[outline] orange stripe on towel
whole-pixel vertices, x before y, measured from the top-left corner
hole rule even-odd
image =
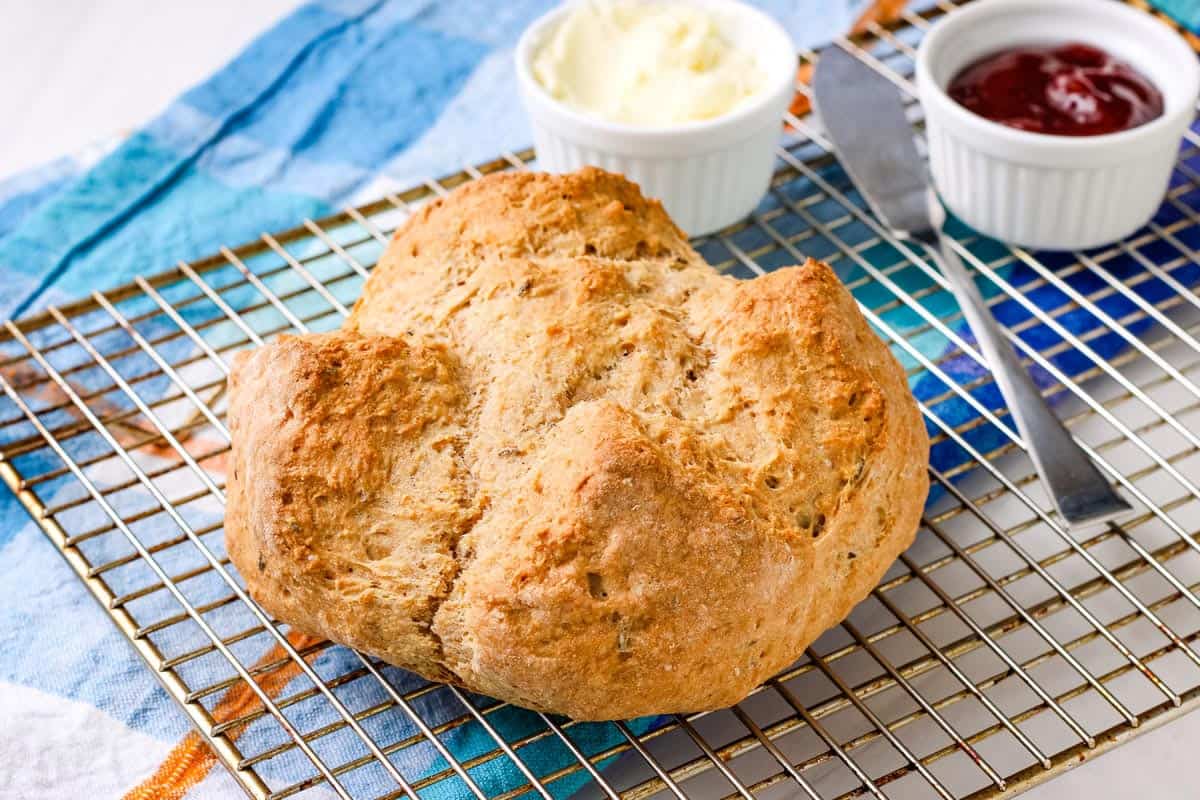
[[[898,20],[908,0],[876,0],[862,15],[851,30],[852,34],[865,32],[872,23],[886,26]]]
[[[205,777],[218,759],[201,736],[191,731],[173,748],[152,776],[124,795],[123,800],[181,800],[188,791]]]
[[[194,732],[190,732],[174,747],[151,776],[125,794],[122,800],[181,800],[188,791],[204,779],[217,761],[217,757],[204,739]],[[243,682],[231,688],[213,710],[213,717],[218,722],[232,720],[253,710],[260,702],[255,692]],[[258,684],[271,698],[276,697],[293,677],[299,673],[299,668],[292,661],[259,677]],[[321,642],[320,638],[294,632],[287,637],[294,648],[302,650]],[[275,645],[255,666],[261,666],[287,657],[282,647]],[[240,734],[239,730],[225,734],[234,740]]]

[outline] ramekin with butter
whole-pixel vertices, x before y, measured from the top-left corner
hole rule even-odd
[[[517,47],[517,70],[523,98],[531,120],[540,168],[555,172],[571,171],[590,164],[621,173],[639,183],[646,194],[659,198],[673,218],[691,235],[701,235],[729,225],[752,211],[768,188],[783,115],[794,93],[796,54],[790,38],[778,24],[756,9],[728,0],[585,0],[558,8],[535,22],[523,35]]]
[[[765,84],[765,76],[751,54],[731,44],[719,30],[715,16],[704,8],[677,3],[629,2],[608,3],[586,2],[574,7],[536,54],[532,65],[535,78],[550,95],[576,109],[619,123],[659,126],[716,118],[731,111],[755,95]]]

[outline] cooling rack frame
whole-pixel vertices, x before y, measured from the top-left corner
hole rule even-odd
[[[939,494],[928,509],[919,539],[858,611],[793,665],[733,710],[614,725],[604,747],[586,753],[572,721],[524,712],[443,685],[400,683],[392,667],[289,631],[250,602],[221,549],[219,522],[193,523],[190,505],[223,497],[219,449],[197,449],[224,431],[222,382],[231,352],[285,330],[324,329],[343,317],[377,253],[392,228],[418,204],[492,171],[528,168],[535,154],[522,151],[233,249],[19,320],[0,330],[0,475],[219,758],[252,798],[284,798],[324,785],[343,797],[360,797],[351,777],[372,768],[385,797],[425,797],[440,785],[479,797],[558,796],[586,777],[586,792],[612,797],[932,796],[980,800],[1031,786],[1200,705],[1200,567],[1192,563],[1200,530],[1200,386],[1200,298],[1180,274],[1200,259],[1200,135],[1189,133],[1162,217],[1120,245],[1051,261],[1019,249],[1000,248],[960,229],[956,247],[973,268],[1027,364],[1040,369],[1048,396],[1138,509],[1119,524],[1078,536],[1060,527],[952,304],[929,263],[874,223],[831,157],[815,120],[791,115],[769,201],[749,220],[696,243],[716,267],[750,278],[810,253],[830,260],[915,380],[940,381],[946,391],[922,399],[936,443],[968,457],[930,474]],[[914,39],[949,3],[839,41],[908,92]],[[550,741],[560,747],[567,764],[540,774],[521,755]],[[481,730],[496,746],[465,759],[454,754],[457,731]],[[200,686],[187,668],[213,655],[227,659],[229,675]],[[246,730],[275,724],[284,738],[253,753],[238,746]],[[420,743],[434,754],[430,773],[408,775],[398,754]],[[343,734],[359,737],[359,755],[333,764],[322,743]],[[411,735],[383,741],[369,729],[387,715],[403,715]],[[482,768],[510,764],[513,780],[503,791],[484,791]],[[201,631],[200,643],[179,652],[165,632],[189,624]],[[427,718],[422,704],[435,695],[461,711],[454,719]],[[200,561],[176,574],[157,562],[185,547]],[[192,582],[214,578],[226,593],[201,603],[192,599]],[[316,701],[328,720],[309,728],[291,712]],[[355,667],[327,678],[322,657],[336,651]],[[267,766],[287,757],[313,768],[281,778]],[[495,721],[508,712],[525,714],[525,732],[516,737]],[[178,530],[172,537],[142,532],[146,521],[166,517]],[[224,633],[222,615],[235,608],[252,626]],[[1036,292],[1058,292],[1063,302],[1046,309],[1029,299]],[[156,617],[139,604],[174,600],[177,609]],[[359,709],[360,682],[370,682],[378,702]],[[158,505],[121,511],[128,492]],[[941,415],[956,404],[974,413],[953,424]],[[120,575],[136,567],[149,582],[131,586]],[[1157,500],[1166,478],[1186,492]],[[27,466],[36,457],[59,462],[41,473]],[[1016,558],[1016,567],[988,560],[1000,550]],[[1175,254],[1165,261],[1146,254],[1162,245]],[[940,337],[944,346],[934,357],[923,342]],[[1100,353],[1114,335],[1122,341],[1108,358]],[[1141,271],[1118,273],[1113,265],[1132,261]],[[81,439],[93,440],[85,457],[72,450]],[[191,474],[192,488],[180,495],[180,473]],[[958,592],[943,575],[963,571]],[[1037,331],[1058,340],[1039,350]],[[801,70],[820,54],[803,51]],[[114,463],[130,477],[112,481]],[[1150,294],[1161,283],[1176,294]]]

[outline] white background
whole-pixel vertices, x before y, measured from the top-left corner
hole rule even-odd
[[[161,0],[0,0],[0,177],[82,149],[98,139],[129,130],[161,110],[170,100],[229,60],[258,33],[295,5],[297,0]]]
[[[174,97],[221,66],[260,31],[293,6],[295,0],[209,0],[187,3],[176,0],[0,0],[0,178],[81,149],[97,140],[130,130],[156,113]],[[1030,800],[1065,800],[1077,798],[1137,798],[1141,800],[1173,800],[1200,796],[1197,779],[1200,767],[1200,714],[1193,713],[1131,742],[1023,795]]]

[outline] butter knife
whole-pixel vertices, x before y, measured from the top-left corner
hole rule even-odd
[[[925,165],[919,156],[898,89],[879,73],[841,47],[834,46],[820,53],[812,86],[818,114],[842,164],[876,216],[896,238],[919,246],[940,269],[963,313],[994,376],[1028,452],[1060,515],[1071,525],[1103,521],[1130,509],[1052,412],[987,307],[977,285],[943,233],[946,214],[928,180]]]

